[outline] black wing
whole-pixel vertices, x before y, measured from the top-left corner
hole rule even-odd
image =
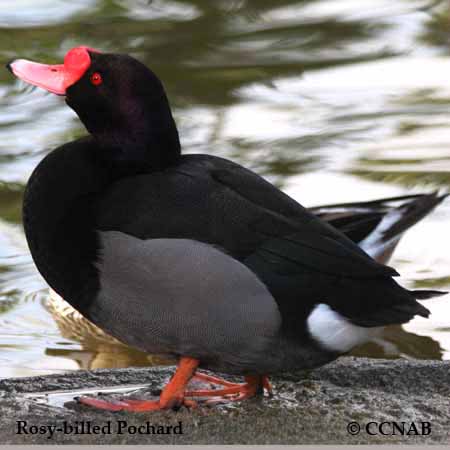
[[[252,202],[254,210],[258,212],[249,226],[250,231],[261,234],[266,238],[264,242],[259,248],[255,249],[255,253],[270,254],[283,258],[288,262],[307,267],[320,273],[345,276],[356,278],[372,278],[378,276],[393,276],[398,275],[394,269],[378,263],[371,258],[352,241],[335,228],[324,222],[295,202],[295,209],[286,209],[287,204],[291,208],[292,199],[256,174],[238,166],[230,170],[218,170],[211,172],[214,179],[240,196],[247,202]]]

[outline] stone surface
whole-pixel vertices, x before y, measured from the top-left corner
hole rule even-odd
[[[371,443],[375,444],[392,443],[450,443],[450,363],[437,361],[381,360],[347,357],[314,371],[291,374],[273,379],[275,394],[273,398],[256,399],[231,405],[210,407],[202,406],[197,409],[146,413],[102,412],[83,407],[70,400],[84,389],[143,384],[148,387],[132,394],[133,398],[147,398],[164,384],[172,373],[172,368],[94,370],[37,377],[0,380],[0,443],[43,444],[55,443],[136,444],[166,443],[183,444],[199,443],[242,444],[293,444],[346,443],[350,444]],[[377,434],[370,436],[364,428],[368,422],[406,422],[407,431],[413,421],[418,432],[422,433],[421,422],[430,422],[431,435],[400,435],[398,429],[395,435],[382,436],[374,423],[368,429]],[[65,422],[81,431],[81,423],[111,428],[112,434],[66,434],[56,431],[50,439],[47,428],[42,429],[43,434],[31,434],[32,426],[41,427],[52,425],[63,428]],[[142,426],[145,433],[147,421],[153,425],[181,425],[182,434],[132,434],[126,431],[118,435],[118,421],[126,421],[128,426]],[[357,422],[361,427],[361,432],[354,436],[347,431],[349,422]],[[26,421],[28,434],[17,434],[19,421]],[[67,391],[60,395],[43,395],[47,391]],[[382,429],[387,432],[392,429],[388,423]]]

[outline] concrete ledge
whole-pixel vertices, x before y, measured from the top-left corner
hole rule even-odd
[[[381,360],[347,357],[312,372],[292,374],[273,379],[275,398],[257,399],[236,404],[210,408],[204,406],[192,411],[186,410],[135,414],[102,412],[79,406],[69,400],[81,390],[130,385],[147,385],[145,389],[133,392],[133,398],[147,398],[161,388],[172,372],[172,368],[126,369],[83,371],[38,377],[0,380],[0,443],[5,444],[41,444],[60,443],[83,444],[206,444],[210,443],[225,444],[296,444],[343,443],[352,444],[371,443],[375,444],[392,443],[450,443],[450,362],[406,360]],[[411,430],[409,435],[394,434],[385,436],[380,434],[375,423],[368,430],[377,434],[369,435],[364,428],[368,422],[406,422],[405,431]],[[129,427],[142,427],[141,431],[165,431],[164,427],[181,425],[182,434],[163,434],[131,434],[123,427],[123,434],[118,434],[118,421],[126,421]],[[80,422],[85,422],[84,429],[86,433],[88,421],[91,431],[96,424],[112,434],[75,434],[75,430],[84,431]],[[64,424],[75,427],[69,435],[56,430],[50,439],[47,426],[54,425],[58,428],[64,428]],[[422,434],[421,422],[430,422],[431,434],[415,435],[414,426]],[[361,427],[360,434],[352,435],[347,430],[349,422],[357,422]],[[27,421],[26,428],[22,422],[22,434],[17,434],[19,421]],[[45,395],[46,391],[58,391],[62,393]],[[147,422],[155,427],[147,429]],[[382,430],[389,431],[389,423]],[[37,429],[39,434],[29,434]]]

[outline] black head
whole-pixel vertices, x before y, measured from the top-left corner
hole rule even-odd
[[[163,85],[156,75],[142,63],[127,55],[102,53],[86,47],[77,47],[68,52],[62,65],[49,66],[24,60],[13,61],[8,67],[18,77],[29,83],[36,85],[56,94],[66,96],[66,102],[77,114],[87,129],[95,138],[101,148],[107,151],[109,159],[120,165],[162,167],[173,162],[179,157],[180,149],[178,134]]]

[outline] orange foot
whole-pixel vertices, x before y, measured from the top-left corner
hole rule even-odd
[[[194,377],[199,379],[224,386],[224,389],[196,390],[188,391],[184,392],[186,397],[214,397],[204,402],[207,404],[232,402],[246,399],[263,394],[264,389],[269,393],[269,397],[273,395],[272,387],[267,377],[265,376],[245,376],[246,383],[232,383],[222,379],[204,374],[198,372]]]
[[[267,377],[263,376],[246,376],[246,383],[233,383],[220,378],[201,373],[196,373],[199,361],[192,358],[182,357],[175,373],[170,381],[162,391],[159,400],[128,400],[107,401],[102,399],[89,397],[81,397],[75,398],[79,403],[100,409],[111,411],[124,411],[139,412],[160,410],[167,409],[176,409],[184,405],[191,408],[195,408],[198,403],[194,400],[185,397],[213,397],[203,402],[207,404],[231,402],[246,399],[263,393],[265,388],[271,397],[272,393],[272,388]],[[187,385],[192,378],[194,378],[224,387],[222,389],[198,390],[186,391]]]
[[[227,387],[235,387],[242,386],[244,384],[231,382],[218,377],[213,376],[201,373],[202,372],[198,372],[194,375],[193,379],[197,379],[222,386]],[[270,382],[267,376],[261,376],[261,382],[263,389],[265,389],[271,398],[273,395],[273,390]]]
[[[197,402],[191,400],[183,399],[170,405],[165,405],[159,400],[154,401],[140,400],[133,400],[129,399],[127,400],[107,401],[100,399],[89,397],[79,397],[76,399],[79,403],[99,409],[110,411],[121,411],[140,412],[162,410],[171,408],[176,409],[183,405],[187,407],[194,408],[197,406]]]
[[[184,405],[190,407],[194,407],[198,404],[194,401],[185,399],[185,393],[186,386],[195,373],[199,363],[197,359],[181,357],[177,370],[168,384],[166,385],[161,394],[159,400],[152,401],[142,400],[132,400],[106,401],[102,399],[87,397],[79,397],[76,399],[79,403],[100,409],[111,411],[124,411],[139,412],[169,409],[176,409]]]

